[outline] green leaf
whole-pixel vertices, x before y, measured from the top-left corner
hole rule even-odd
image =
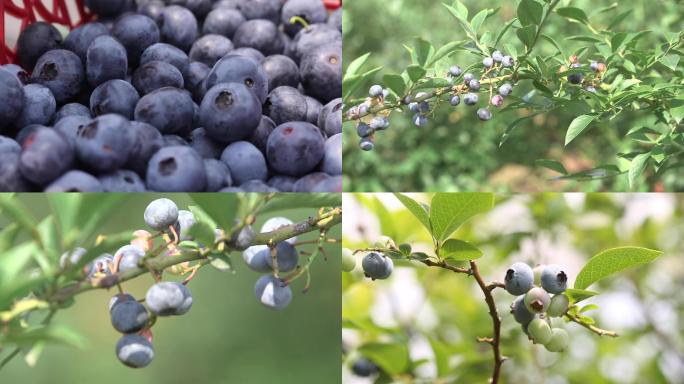
[[[556,11],[558,14],[569,19],[577,21],[583,24],[588,24],[588,18],[583,10],[573,7],[565,7],[563,8],[558,8]]]
[[[197,242],[207,247],[212,247],[214,243],[215,239],[215,228],[209,223],[200,220],[190,227],[188,231],[190,236],[194,237]]]
[[[93,237],[104,221],[110,219],[111,213],[115,208],[124,206],[124,200],[130,197],[130,194],[120,193],[109,193],[105,194],[84,194],[80,199],[74,224],[70,232],[66,232],[62,228],[63,243],[66,248],[71,248],[74,243],[80,244]]]
[[[428,212],[423,206],[411,198],[405,195],[398,193],[394,193],[394,196],[415,216],[431,234],[431,230],[432,231]]]
[[[406,85],[402,76],[394,74],[387,74],[383,76],[383,83],[390,89],[398,96],[403,97],[406,90]]]
[[[582,132],[587,128],[587,126],[598,118],[598,115],[582,115],[575,118],[571,123],[566,134],[565,143],[566,146]]]
[[[222,272],[230,272],[234,271],[232,263],[230,256],[224,253],[211,253],[208,257],[210,261],[210,265],[218,270]]]
[[[311,194],[289,193],[281,193],[274,196],[259,212],[262,213],[301,208],[337,207],[342,205],[341,195],[336,193],[323,193]]]
[[[544,159],[537,159],[539,160],[535,160],[535,165],[547,168],[562,174],[565,175],[568,173],[563,164],[558,161],[554,160]]]
[[[419,80],[426,74],[426,70],[420,66],[418,65],[411,65],[406,68],[406,70],[408,75],[411,80],[411,81],[415,82]]]
[[[487,9],[483,9],[475,15],[471,21],[471,27],[476,34],[477,32],[489,14],[489,10]]]
[[[437,241],[441,242],[449,237],[461,225],[470,218],[475,215],[489,210],[493,207],[494,201],[494,194],[490,193],[436,193],[432,199],[430,211],[430,220],[433,235]]]
[[[580,309],[579,312],[581,313],[585,313],[591,311],[600,309],[599,308],[599,306],[595,304],[588,304]]]
[[[588,287],[592,284],[606,277],[631,267],[645,264],[654,260],[663,253],[659,251],[645,248],[629,247],[620,247],[606,250],[592,257],[578,274],[575,283],[574,287],[578,289],[584,289]]]
[[[443,58],[448,56],[457,50],[462,46],[462,42],[453,41],[439,48],[436,52],[431,58],[426,65],[426,67],[432,67],[436,63]]]
[[[420,261],[429,259],[430,257],[430,256],[423,252],[415,252],[408,256],[409,259],[416,260],[420,260]]]
[[[534,43],[534,39],[536,34],[536,25],[528,25],[518,29],[516,33],[520,41],[529,49],[531,48]]]
[[[391,375],[396,375],[405,372],[409,365],[409,352],[407,346],[399,343],[368,343],[359,348],[359,353],[373,361],[376,364],[384,371]]]
[[[20,227],[15,223],[10,223],[0,230],[0,254],[13,246],[17,236],[20,231]]]
[[[193,193],[189,195],[193,202],[198,206],[208,215],[212,218],[216,225],[223,229],[228,229],[233,228],[238,204],[236,194],[216,193],[217,194],[206,193]],[[214,228],[212,228],[211,242],[206,244],[213,244],[213,232]]]
[[[520,22],[523,26],[532,24],[537,25],[541,24],[541,22],[543,11],[543,6],[537,2],[533,0],[522,0],[519,4],[517,10],[517,16]]]
[[[450,371],[449,364],[449,360],[450,354],[447,345],[439,341],[434,338],[430,337],[429,339],[435,358],[435,363],[437,367],[437,376],[442,377],[446,376]]]
[[[636,181],[637,177],[639,177],[643,172],[652,153],[648,152],[647,153],[643,153],[636,156],[632,159],[629,170],[628,174],[629,184],[630,188],[634,188]]]
[[[0,254],[0,288],[11,285],[15,280],[19,280],[24,277],[19,273],[25,269],[31,260],[34,253],[38,250],[34,242],[26,242],[16,246],[9,250]]]
[[[371,54],[371,52],[369,52],[365,54],[352,61],[348,66],[345,74],[345,78],[352,75],[356,75],[366,62]]]
[[[40,241],[40,239],[37,235],[35,228],[38,224],[35,218],[30,213],[26,207],[12,194],[0,194],[0,208],[5,215],[9,216],[10,219],[20,225],[24,230],[33,235],[33,237]]]
[[[59,324],[53,324],[48,326],[43,326],[32,328],[20,333],[8,335],[5,340],[19,346],[29,346],[41,341],[50,343],[67,345],[83,349],[87,345],[87,341],[81,334],[69,327]]]
[[[678,63],[680,59],[679,55],[671,54],[659,58],[661,59],[657,60],[662,64],[670,69],[670,70],[675,71],[677,67]]]
[[[431,43],[419,37],[415,37],[413,42],[412,59],[414,64],[417,64],[423,68],[434,53],[434,48]]]
[[[52,193],[47,195],[50,206],[56,217],[63,237],[72,232],[73,227],[77,225],[78,212],[84,196],[83,194],[75,193]]]
[[[571,303],[577,303],[587,299],[594,296],[599,294],[596,292],[586,290],[569,288],[564,292],[569,299]]]
[[[479,258],[484,254],[480,249],[465,241],[454,239],[447,239],[440,248],[440,254],[441,258],[446,259],[462,261],[474,260]]]
[[[468,20],[468,10],[466,6],[462,4],[460,0],[454,0],[451,7],[447,6],[447,8],[451,8],[452,12],[453,15],[464,20]]]

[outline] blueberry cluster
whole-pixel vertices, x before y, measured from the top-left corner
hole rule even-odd
[[[85,4],[99,19],[74,29],[64,39],[55,27],[45,22],[32,23],[20,34],[17,45],[18,64],[0,66],[0,191],[103,192],[181,191],[238,192],[341,192],[342,60],[341,9],[329,14],[321,0],[145,0],[85,0]]]
[[[502,106],[505,98],[512,93],[513,87],[511,83],[503,81],[509,77],[505,71],[511,71],[516,61],[510,56],[504,55],[499,51],[495,51],[490,57],[485,57],[482,62],[482,71],[479,78],[471,72],[465,72],[456,64],[449,69],[447,77],[451,85],[446,93],[441,89],[430,93],[426,92],[418,92],[414,96],[408,95],[401,100],[401,104],[405,104],[412,115],[412,123],[419,128],[427,125],[429,115],[439,101],[440,96],[447,95],[451,106],[458,106],[462,102],[468,106],[478,105],[480,101],[479,93],[486,92],[491,96],[488,103],[492,106],[498,108]],[[357,127],[357,133],[361,140],[359,146],[366,151],[374,150],[375,132],[384,130],[389,127],[388,113],[384,100],[389,94],[389,90],[383,88],[379,85],[373,85],[369,90],[369,97],[361,104],[350,109],[348,115],[353,119],[358,120]],[[481,121],[489,121],[492,117],[492,111],[487,107],[482,107],[477,110],[476,114]],[[437,99],[434,103],[430,105],[430,99]]]
[[[511,305],[511,312],[517,322],[521,324],[525,332],[535,344],[543,344],[548,351],[555,352],[561,352],[567,348],[569,341],[568,333],[564,329],[552,327],[550,319],[554,317],[561,317],[568,311],[569,299],[564,293],[567,287],[567,275],[560,265],[539,265],[533,269],[525,263],[517,262],[508,269],[504,281],[506,291],[517,297]]]
[[[601,62],[592,60],[589,65],[592,75],[585,78],[585,74],[581,72],[572,73],[567,75],[567,81],[572,84],[581,85],[587,92],[596,93],[597,91],[597,87],[601,84],[603,74],[607,68],[605,64]],[[583,68],[578,57],[575,54],[569,57],[569,69],[579,69]],[[560,67],[559,72],[562,73],[567,71],[568,67],[564,65]]]

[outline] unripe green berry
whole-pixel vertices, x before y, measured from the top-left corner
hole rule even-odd
[[[547,315],[551,317],[560,317],[564,315],[567,311],[569,306],[569,298],[564,294],[555,294],[551,300],[549,306],[547,310]]]
[[[543,288],[535,287],[530,289],[525,296],[524,301],[525,305],[530,312],[535,313],[541,313],[545,312],[549,305],[550,301],[550,296]]]
[[[378,240],[373,243],[373,247],[376,248],[384,248],[382,249],[391,248],[395,248],[395,246],[394,241],[390,237],[382,235]]]
[[[353,271],[356,265],[356,261],[355,257],[350,249],[346,248],[342,248],[342,270],[345,272],[349,272]]]
[[[552,330],[547,321],[537,316],[528,326],[528,333],[534,342],[538,344],[547,344],[551,340],[552,334]]]
[[[552,334],[551,338],[548,343],[544,344],[546,349],[551,352],[560,352],[566,349],[569,343],[569,337],[568,333],[564,329],[558,328],[552,328]]]

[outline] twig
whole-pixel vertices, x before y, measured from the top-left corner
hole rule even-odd
[[[600,336],[618,337],[619,336],[616,332],[602,329],[591,324],[589,324],[581,320],[578,316],[574,316],[569,314],[564,315],[567,319],[580,325],[594,333]]]

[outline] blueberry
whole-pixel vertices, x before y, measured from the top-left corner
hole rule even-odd
[[[260,63],[265,59],[265,55],[259,51],[253,48],[249,47],[243,47],[237,48],[231,52],[231,55],[241,56],[245,57],[250,58],[258,63]]]
[[[247,86],[239,83],[230,83],[213,86],[207,93],[200,107],[200,123],[206,130],[208,135],[215,140],[228,143],[244,139],[251,136],[261,121],[261,104]]]
[[[459,95],[455,95],[450,98],[450,103],[452,106],[456,106],[460,104],[460,99]]]
[[[233,247],[238,250],[246,250],[251,245],[254,240],[255,234],[253,229],[251,225],[246,225],[231,235],[231,243]]]
[[[140,65],[143,65],[153,61],[160,61],[165,62],[174,66],[185,76],[189,69],[190,61],[186,53],[180,49],[172,45],[164,43],[156,43],[145,49],[140,59]]]
[[[458,66],[451,66],[449,70],[449,74],[454,77],[457,77],[461,75],[462,71],[460,67]]]
[[[87,274],[89,279],[91,279],[95,277],[99,277],[105,275],[111,275],[111,268],[113,261],[113,257],[108,254],[102,254],[97,258],[91,261],[85,268]]]
[[[163,135],[163,147],[178,146],[189,146],[189,143],[183,138],[181,136],[175,135],[169,134],[171,135]]]
[[[302,85],[307,94],[320,100],[321,102],[325,103],[342,96],[342,50],[341,43],[337,42],[332,42],[318,47],[308,52],[302,57],[300,65],[300,73]]]
[[[474,79],[469,81],[468,85],[471,90],[476,91],[480,89],[480,83],[478,80]]]
[[[420,112],[419,111],[419,106],[417,102],[412,102],[408,104],[409,111],[416,113]]]
[[[359,146],[360,148],[365,151],[369,151],[373,150],[375,145],[373,139],[370,137],[365,137],[360,141]]]
[[[22,146],[23,146],[22,152],[20,156],[20,170],[22,174],[27,180],[40,185],[46,185],[53,181],[66,172],[71,167],[74,157],[74,149],[67,139],[60,133],[50,128],[40,127],[28,135]]]
[[[76,152],[80,161],[91,169],[99,173],[105,173],[115,171],[124,165],[128,159],[129,153],[134,140],[130,128],[129,121],[120,115],[112,114],[108,114],[97,117],[79,131],[76,140]]]
[[[102,186],[104,192],[126,192],[131,193],[142,192],[146,192],[146,187],[143,181],[137,173],[129,170],[118,170],[111,173],[100,175],[98,178]]]
[[[357,376],[362,377],[368,377],[377,373],[379,370],[378,366],[371,361],[365,358],[358,358],[353,364],[351,368],[353,373]]]
[[[225,36],[211,34],[203,36],[194,42],[189,53],[189,58],[194,61],[201,62],[212,68],[217,61],[234,49],[233,42]]]
[[[2,136],[0,136],[0,153],[14,153],[19,154],[21,151],[21,146],[13,139],[8,137]]]
[[[62,37],[60,33],[55,27],[48,23],[40,21],[28,25],[19,35],[16,47],[18,60],[22,67],[29,69],[34,67],[37,61],[42,55],[51,50],[57,49],[62,43]]]
[[[476,105],[479,101],[479,96],[475,93],[468,93],[464,95],[463,100],[466,105],[471,105],[469,106]]]
[[[268,138],[274,130],[276,126],[274,122],[270,118],[266,116],[262,116],[259,124],[252,135],[248,140],[250,142],[255,146],[265,155],[267,147]]]
[[[292,176],[301,176],[306,174],[313,170],[323,157],[325,144],[324,139],[319,129],[315,126],[309,123],[303,122],[288,122],[277,127],[268,139],[267,148],[267,156],[268,162],[272,169],[281,174]]]
[[[308,52],[319,46],[324,45],[333,41],[342,41],[342,35],[339,30],[326,24],[313,24],[307,28],[300,30],[294,38],[291,45],[290,53],[294,60],[299,62],[306,52]],[[379,97],[382,93],[382,87],[378,96],[371,96],[374,97]]]
[[[260,232],[265,233],[274,231],[294,224],[293,221],[285,217],[279,216],[274,217],[270,218],[265,222],[261,225]],[[297,240],[297,237],[293,237],[286,240],[288,243],[295,244]]]
[[[30,83],[30,77],[29,73],[24,70],[21,66],[14,64],[7,64],[3,65],[0,65],[0,69],[4,69],[9,72],[13,75],[24,85],[25,85]]]
[[[77,55],[68,50],[56,49],[47,52],[39,58],[32,74],[32,81],[45,86],[51,90],[58,104],[62,104],[79,94],[85,78],[84,68],[80,59]]]
[[[266,57],[261,64],[268,79],[269,88],[269,92],[278,87],[283,86],[297,87],[299,83],[299,69],[296,63],[290,58],[286,56],[277,54]]]
[[[568,311],[569,303],[569,298],[564,294],[557,294],[552,297],[549,306],[547,310],[547,315],[551,317],[560,317],[564,315]]]
[[[293,186],[297,180],[296,178],[288,176],[277,175],[272,177],[267,181],[268,185],[282,192],[292,192]]]
[[[287,86],[282,86],[273,90],[269,95],[264,105],[264,114],[268,116],[278,125],[292,121],[303,121],[306,119],[307,109],[306,100],[304,96],[295,88]]]
[[[112,113],[121,115],[129,119],[133,119],[135,108],[140,99],[137,91],[131,84],[123,80],[116,79],[110,80],[99,85],[92,93],[90,99],[90,107],[93,115],[98,116]]]
[[[28,125],[38,124],[41,125],[48,124],[51,120],[56,110],[56,101],[51,91],[47,88],[38,84],[29,84],[24,87],[24,107],[21,113],[15,121],[15,127],[22,128]]]
[[[494,59],[491,57],[487,57],[483,59],[483,66],[486,68],[490,68],[492,67],[494,63]]]
[[[501,107],[503,104],[504,100],[502,96],[500,95],[494,95],[491,99],[490,101],[491,105],[495,106],[496,107]]]
[[[97,22],[90,23],[87,23],[72,30],[66,37],[63,44],[64,48],[77,54],[84,64],[86,61],[87,56],[87,51],[93,41],[100,36],[109,35],[109,29],[104,24]]]
[[[133,299],[116,304],[111,311],[111,322],[113,327],[118,331],[122,333],[134,333],[139,331],[147,325],[149,318],[146,308],[141,304]]]
[[[176,88],[169,87],[165,87],[152,92],[142,97],[136,107],[134,114],[136,121],[147,123],[155,127],[163,134],[182,132],[191,128],[193,124],[194,114],[194,108],[192,99],[187,92]]]
[[[507,271],[504,279],[506,291],[513,295],[522,295],[528,292],[533,286],[534,278],[532,270],[526,263],[517,262],[511,265]]]
[[[160,32],[158,27],[154,20],[144,15],[138,14],[131,14],[123,16],[116,21],[112,29],[112,34],[125,48],[131,63],[138,63],[143,52],[150,46],[160,42]]]
[[[213,0],[169,0],[168,3],[170,5],[179,5],[189,10],[196,16],[198,20],[204,19],[209,12],[210,12],[212,8],[212,4]]]
[[[289,272],[293,270],[297,267],[298,261],[298,254],[296,248],[291,244],[285,241],[280,241],[282,242],[277,243],[275,249],[275,257],[277,258],[278,268],[279,272]],[[271,250],[267,249],[268,256],[266,258],[266,262],[271,270],[273,268],[273,257],[271,254]]]
[[[511,312],[513,315],[515,320],[519,323],[523,325],[529,324],[536,316],[526,308],[524,301],[524,295],[518,296],[511,306]]]
[[[418,109],[420,113],[425,114],[429,113],[430,111],[430,105],[428,101],[426,100],[422,101],[418,104]],[[421,95],[420,93],[417,95]]]
[[[383,130],[389,127],[389,121],[386,117],[382,116],[376,116],[371,120],[370,124],[369,124],[372,129],[377,130]]]
[[[490,110],[486,108],[480,108],[479,110],[478,108],[477,114],[478,118],[483,121],[487,121],[491,119],[492,118],[492,114]]]
[[[323,108],[323,105],[316,99],[305,95],[306,110],[305,121],[315,125],[318,123],[318,119]],[[341,117],[341,110],[340,115]]]
[[[596,61],[591,61],[590,64],[590,69],[595,72],[597,72],[599,67],[599,63]]]
[[[504,96],[509,96],[512,92],[512,85],[508,83],[504,83],[506,84],[501,85],[498,90],[500,95],[506,97]]]
[[[267,263],[266,258],[269,257],[270,259],[270,253],[268,246],[264,245],[254,245],[256,246],[251,246],[244,250],[242,255],[243,259],[249,268],[257,272],[265,273],[271,271],[271,266]]]
[[[167,5],[161,0],[148,0],[141,3],[138,8],[138,13],[146,16],[154,20],[157,25],[161,25],[163,18],[162,14],[164,9]]]
[[[203,128],[197,128],[191,132],[188,138],[189,144],[193,149],[195,149],[200,156],[206,159],[215,159],[219,158],[224,148],[225,147],[207,136],[206,130]]]
[[[104,192],[103,186],[98,179],[91,175],[82,171],[76,170],[72,170],[65,173],[46,187],[44,192]]]
[[[204,81],[212,69],[205,64],[200,62],[192,62],[189,66],[184,78],[185,88],[192,93],[193,100],[201,102],[206,92],[205,84]]]
[[[20,171],[20,155],[16,152],[8,152],[0,151],[0,190],[7,192],[27,192],[32,190],[31,184],[23,176]]]
[[[322,108],[319,114],[317,124],[320,129],[329,137],[342,132],[342,114],[343,104],[341,98],[338,98],[331,101]]]
[[[581,84],[584,78],[584,74],[582,73],[574,73],[567,76],[568,81],[573,84]],[[571,68],[580,68],[582,64],[576,63],[575,63],[571,65]]]
[[[275,23],[279,23],[281,9],[283,2],[280,0],[252,0],[250,1],[243,1],[238,4],[238,8],[247,19],[266,19]]]
[[[278,27],[272,21],[261,19],[249,20],[243,23],[238,27],[233,36],[233,41],[236,47],[250,47],[258,50],[266,56],[277,54],[282,54],[284,50],[284,43],[279,34]]]
[[[427,116],[420,114],[414,114],[413,118],[412,119],[413,124],[417,126],[418,127],[422,127],[428,124],[428,120]]]
[[[525,294],[524,303],[528,310],[533,313],[540,313],[545,312],[549,305],[550,301],[550,297],[548,293],[543,289],[539,287],[533,287]]]
[[[145,95],[164,87],[184,88],[184,79],[182,73],[174,66],[166,62],[160,61],[151,61],[141,65],[134,73],[132,83],[141,95]]]
[[[131,121],[129,125],[133,139],[127,163],[125,164],[126,168],[132,169],[140,175],[144,175],[147,169],[147,165],[150,159],[163,145],[163,139],[161,134],[155,127],[143,122]]]
[[[77,103],[70,103],[64,105],[57,111],[53,117],[53,122],[56,124],[66,117],[71,117],[75,116],[82,117],[90,119],[92,116],[89,108],[83,104]]]
[[[263,155],[260,150],[250,143],[245,141],[238,141],[226,147],[221,156],[221,161],[225,163],[229,168],[232,179],[235,184],[239,185],[250,180],[258,180],[265,181],[268,177],[268,169]]]
[[[120,303],[128,301],[135,300],[135,298],[131,295],[127,293],[119,293],[112,297],[109,302],[108,306],[110,313],[114,306]],[[85,253],[85,249],[81,248],[79,249],[83,249],[84,254]]]
[[[393,270],[393,262],[390,258],[378,253],[372,252],[363,257],[362,266],[365,276],[374,280],[379,279],[387,279],[391,274]]]
[[[116,79],[125,79],[127,74],[128,66],[128,60],[125,48],[117,40],[110,36],[105,35],[96,38],[88,48],[86,56],[86,74],[89,83],[93,88],[109,80]]]
[[[497,50],[492,53],[492,58],[494,62],[500,63],[503,59],[503,54],[499,51]]]
[[[503,56],[502,61],[501,59],[502,66],[508,68],[513,67],[515,62],[513,58],[510,56]]]
[[[342,134],[340,133],[328,138],[325,143],[325,153],[321,165],[321,170],[330,175],[342,175]]]
[[[148,289],[145,297],[145,301],[151,312],[159,316],[183,315],[190,310],[193,300],[190,290],[183,284],[176,282],[160,282]]]
[[[362,103],[358,106],[359,115],[361,116],[363,116],[367,115],[370,109],[370,105],[366,102]]]
[[[336,28],[341,32],[342,32],[342,9],[340,8],[329,15],[328,22],[328,24]]]
[[[229,169],[227,165],[221,161],[213,158],[209,159],[204,158],[205,171],[207,176],[207,185],[206,192],[217,192],[224,188],[232,185],[232,177]]]
[[[179,227],[180,240],[195,240],[189,233],[190,228],[197,222],[192,212],[185,210],[178,210],[178,218],[177,222]]]
[[[190,49],[193,43],[197,38],[199,32],[197,19],[193,13],[187,9],[176,5],[172,5],[165,8],[162,14],[162,24],[160,30],[161,40],[177,47],[186,52]]]
[[[299,179],[294,183],[293,187],[292,192],[297,193],[309,193],[313,192],[320,183],[324,182],[330,178],[329,174],[322,172],[315,172],[304,176]]]
[[[551,352],[561,352],[566,349],[569,343],[569,336],[567,332],[563,329],[557,328],[552,328],[552,335],[549,341],[545,345],[546,349]]]
[[[547,321],[541,318],[537,317],[529,323],[528,328],[528,333],[531,338],[535,343],[540,344],[547,344],[551,340],[552,334],[552,330]]]
[[[292,299],[292,293],[291,288],[280,279],[271,275],[265,275],[258,279],[255,285],[255,294],[259,302],[272,309],[281,310],[288,306]]]
[[[217,34],[232,38],[238,27],[246,21],[246,20],[242,13],[236,9],[226,8],[216,8],[209,13],[205,19],[202,30],[203,34]]]
[[[147,225],[156,230],[166,230],[170,226],[175,224],[178,219],[179,211],[175,203],[171,200],[167,198],[162,198],[152,201],[146,208],[144,214],[144,220]]]
[[[119,15],[126,7],[127,0],[85,0],[85,6],[95,13],[100,16],[114,16]]]
[[[317,0],[289,0],[283,6],[281,14],[281,21],[286,33],[291,36],[295,36],[303,27],[299,22],[291,23],[291,19],[295,16],[300,16],[307,24],[323,23],[327,20],[328,13],[322,1]]]
[[[559,294],[565,291],[567,287],[567,275],[564,271],[560,265],[554,265],[549,265],[545,267],[541,275],[541,286],[548,292],[554,294]]]
[[[328,177],[321,181],[316,184],[311,190],[312,193],[341,193],[343,190],[343,177],[340,175]]]
[[[206,190],[206,176],[203,160],[195,150],[190,147],[184,146],[171,146],[160,149],[150,160],[148,166],[146,179],[148,188],[153,191],[170,192],[176,191],[181,192],[200,192]]]
[[[116,349],[116,355],[121,362],[127,366],[134,368],[141,368],[149,365],[154,357],[154,352],[152,344],[144,337],[137,334],[126,334],[117,342]]]
[[[474,75],[471,73],[466,73],[463,77],[464,83],[467,85],[473,80],[475,79]]]
[[[264,103],[268,94],[268,79],[259,61],[247,56],[238,55],[233,52],[218,61],[206,79],[206,86],[208,90],[220,83],[238,83],[246,85],[257,97],[261,103]]]

